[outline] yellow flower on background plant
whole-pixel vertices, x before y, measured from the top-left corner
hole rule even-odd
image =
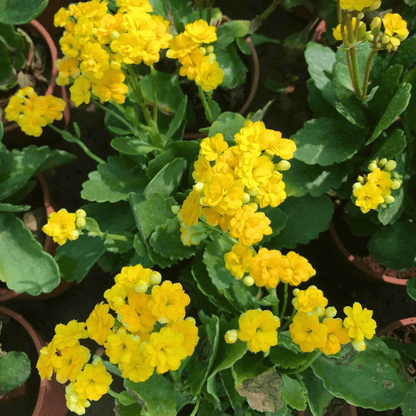
[[[104,344],[106,354],[112,364],[117,364],[121,362],[128,364],[133,358],[134,353],[136,352],[140,345],[141,340],[138,336],[134,336],[128,333],[127,333],[126,329],[121,327],[116,332],[112,332],[107,338],[106,342]]]
[[[38,370],[41,380],[47,379],[50,380],[52,376],[54,370],[53,363],[54,358],[57,356],[56,353],[57,350],[55,345],[52,341],[48,345],[43,347],[39,352],[39,357],[36,366]]]
[[[256,156],[260,156],[261,152],[265,150],[268,145],[268,141],[266,137],[266,129],[264,123],[260,121],[253,122],[249,120],[245,122],[245,123],[243,128],[236,134],[235,133],[234,139],[238,146],[237,147],[239,153],[251,152]]]
[[[132,381],[136,383],[140,382],[144,382],[150,378],[154,372],[154,367],[147,363],[141,347],[139,347],[132,351],[132,359],[128,362],[121,361],[118,365],[119,368],[122,373],[122,377],[127,378]]]
[[[384,198],[391,194],[391,190],[393,183],[391,177],[391,173],[380,169],[381,168],[375,168],[372,172],[368,174],[367,179],[369,183],[373,183],[381,190],[381,194]]]
[[[58,11],[54,16],[54,26],[57,27],[64,27],[69,21],[69,19],[71,15],[69,11],[62,7],[58,10]]]
[[[111,309],[116,310],[122,305],[124,304],[128,293],[128,290],[126,286],[122,284],[116,282],[116,284],[111,287],[112,288],[106,290],[104,293],[104,297],[107,301],[109,304]]]
[[[110,69],[104,73],[103,77],[98,80],[94,80],[92,87],[93,93],[99,98],[101,102],[105,102],[109,101],[113,99],[119,104],[123,104],[125,101],[125,97],[128,91],[128,85],[124,84],[125,76],[121,70]]]
[[[55,328],[55,335],[52,340],[55,346],[58,350],[62,350],[66,348],[75,346],[79,344],[79,339],[84,339],[88,337],[88,333],[85,328],[86,324],[82,322],[77,322],[76,320],[72,320],[66,325],[62,324],[58,324]]]
[[[56,373],[56,380],[61,384],[65,383],[69,380],[73,382],[77,379],[78,374],[89,360],[91,355],[89,349],[80,345],[76,345],[72,347],[68,347],[60,351],[60,355],[56,355],[53,360],[53,367]]]
[[[252,258],[253,258],[253,248],[240,244],[234,244],[230,252],[225,253],[224,257],[225,265],[226,269],[230,271],[233,276],[237,279],[241,279],[244,275],[244,274],[249,272]]]
[[[85,409],[89,407],[92,404],[86,399],[81,399],[78,394],[74,389],[73,383],[70,383],[65,389],[66,406],[70,411],[75,413],[78,415],[85,415]]]
[[[347,316],[344,320],[344,327],[348,329],[348,334],[352,341],[353,346],[359,351],[365,350],[366,346],[364,340],[365,338],[372,339],[375,334],[377,324],[372,318],[373,312],[364,307],[364,310],[359,302],[355,302],[352,308],[348,306],[344,308],[344,312]]]
[[[224,151],[228,149],[228,145],[224,138],[224,136],[220,133],[218,133],[213,136],[203,139],[200,143],[200,148],[199,155],[204,157],[208,161],[215,161]]]
[[[384,27],[385,32],[387,35],[397,37],[401,41],[405,40],[409,34],[407,27],[407,22],[397,13],[391,14],[393,13],[387,13],[382,19]]]
[[[220,67],[217,61],[204,60],[198,69],[195,79],[195,83],[202,88],[203,91],[208,92],[215,90],[223,81],[225,73]]]
[[[342,41],[343,39],[341,32],[341,24],[338,24],[333,30],[333,34],[334,38],[338,41]],[[365,31],[365,23],[361,21],[359,21],[359,29]],[[351,21],[352,21],[352,27],[354,31],[356,24],[357,20],[354,16]],[[347,38],[348,34],[347,33],[347,29],[345,25],[344,30],[344,38]],[[360,40],[364,40],[366,39],[361,39],[360,37]]]
[[[76,227],[76,217],[75,213],[68,213],[66,209],[62,209],[57,212],[54,212],[49,215],[47,224],[43,226],[42,231],[47,235],[52,237],[54,241],[60,245],[63,245],[69,239],[73,241],[77,239],[80,234]]]
[[[81,75],[74,81],[74,84],[70,87],[71,99],[77,107],[84,103],[89,104],[91,97],[91,82],[85,76]]]
[[[352,10],[361,11],[365,8],[367,8],[372,7],[375,2],[374,0],[340,0],[340,7],[343,9],[347,10],[352,11]]]
[[[297,147],[293,140],[289,139],[282,138],[281,132],[268,129],[267,128],[265,134],[267,145],[265,151],[269,154],[277,156],[285,160],[289,160],[293,158]]]
[[[310,286],[305,290],[301,290],[295,289],[294,292],[295,297],[293,298],[292,303],[294,307],[297,311],[305,312],[309,312],[314,310],[314,308],[319,307],[322,311],[322,315],[328,303],[328,301],[323,295],[323,291],[318,289],[316,286]]]
[[[249,192],[260,186],[266,185],[274,173],[274,165],[270,158],[265,155],[259,156],[259,157],[249,152],[244,152],[241,156],[235,169],[235,174],[240,178],[241,178],[244,184],[249,190]]]
[[[117,0],[116,2],[116,6],[119,7],[119,12],[122,13],[127,13],[135,11],[133,10],[138,10],[142,12],[149,13],[153,11],[153,9],[151,5],[148,0]]]
[[[119,274],[115,275],[115,280],[116,284],[122,285],[129,289],[133,288],[138,292],[146,292],[151,285],[152,270],[148,268],[145,268],[140,264],[133,266],[127,266],[122,268]]]
[[[198,44],[205,43],[207,44],[215,42],[217,40],[216,27],[208,24],[205,20],[202,19],[191,23],[186,24],[185,29],[185,35]]]
[[[254,310],[250,310],[240,316],[239,323],[238,338],[242,341],[247,342],[247,346],[250,351],[256,353],[260,351],[266,352],[269,351],[270,347],[277,345],[278,340],[277,337],[277,330],[280,326],[280,319],[276,316],[273,315],[271,311],[263,311],[259,309]]]
[[[292,322],[289,327],[289,331],[292,339],[300,348],[304,352],[311,352],[316,348],[324,348],[326,344],[328,331],[327,326],[319,322],[319,317],[316,313],[308,314],[304,312],[297,312],[293,318]]]
[[[271,176],[268,181],[267,181],[262,184],[256,189],[257,193],[255,196],[256,201],[262,209],[263,208],[269,206],[274,208],[278,206],[286,199],[287,195],[285,191],[285,184],[283,180],[283,175],[279,172],[273,171]]]
[[[281,280],[285,283],[287,283],[293,286],[298,286],[299,284],[308,280],[316,274],[316,272],[306,258],[292,251],[285,256],[289,263],[289,267],[286,271],[286,275],[282,275]]]
[[[95,340],[98,344],[103,345],[109,335],[110,335],[112,326],[114,325],[115,319],[109,312],[109,305],[102,302],[96,305],[86,322],[88,334],[91,339]]]
[[[384,199],[382,195],[382,191],[376,184],[371,182],[367,182],[367,183],[353,190],[353,196],[357,198],[354,204],[361,208],[362,213],[366,213],[370,211],[370,209],[376,210],[380,204],[384,203]]]
[[[171,327],[174,332],[183,334],[184,337],[183,342],[183,346],[186,351],[188,357],[192,355],[199,340],[198,331],[198,326],[197,328],[196,323],[195,318],[189,317],[184,320],[181,320],[174,322],[169,323],[167,327]]]
[[[201,195],[199,191],[194,188],[187,197],[183,203],[180,211],[181,213],[182,219],[186,226],[187,227],[198,224],[198,218],[202,215],[202,207],[200,203]]]
[[[329,355],[335,354],[341,350],[341,344],[347,344],[350,340],[347,329],[343,327],[341,318],[328,318],[323,321],[323,323],[327,328],[328,333],[326,341],[325,346],[320,349],[324,354]]]

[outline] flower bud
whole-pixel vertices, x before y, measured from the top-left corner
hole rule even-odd
[[[202,191],[204,187],[204,183],[202,182],[198,182],[194,185],[194,189],[199,192],[201,192]]]
[[[121,66],[121,63],[115,60],[112,60],[110,63],[111,69],[118,70],[120,70]]]
[[[374,40],[374,35],[370,34],[372,33],[367,32],[367,39],[370,43],[371,42]]]
[[[376,16],[378,17],[373,18],[372,22],[370,24],[371,34],[375,37],[377,37],[380,31],[382,22],[380,18],[380,17]]]
[[[75,230],[71,232],[71,238],[69,239],[74,240],[75,240],[79,238],[80,234],[81,233],[77,230]]]
[[[110,40],[112,41],[118,39],[120,37],[120,33],[116,31],[115,31],[111,33],[110,36]]]
[[[287,160],[282,160],[282,161],[275,165],[276,170],[281,171],[288,171],[286,170],[290,169],[291,165]]]
[[[391,172],[392,171],[397,168],[397,164],[394,160],[390,160],[385,164],[384,169]]]
[[[391,188],[392,190],[396,190],[400,188],[402,184],[403,183],[399,180],[395,179],[392,180],[392,184]]]
[[[156,271],[152,271],[150,275],[150,281],[151,285],[159,285],[161,283],[162,279],[162,277],[160,273]]]
[[[391,195],[389,195],[384,198],[386,204],[392,204],[395,200],[395,198]]]
[[[84,218],[85,218],[87,214],[86,213],[83,209],[78,209],[75,213],[77,217]]]
[[[363,12],[359,12],[356,17],[357,20],[362,20],[364,18],[364,14]]]
[[[300,290],[297,288],[296,287],[293,291],[293,295],[296,296],[298,295],[296,294],[298,294]]]
[[[136,284],[135,283],[134,288],[137,293],[143,293],[147,291],[148,287],[149,287],[147,283],[142,281],[140,284]]]
[[[383,203],[379,205],[379,208],[385,208],[388,206],[384,203]]]
[[[251,276],[247,276],[243,279],[243,283],[247,286],[249,286],[249,287],[254,285],[255,281],[254,280]]]
[[[94,355],[92,363],[94,365],[96,365],[103,362],[102,358],[100,356],[96,355]]]
[[[250,195],[248,193],[244,193],[243,202],[244,204],[248,204],[250,200]]]
[[[362,184],[358,182],[357,182],[353,184],[353,190],[358,189],[362,187]]]
[[[228,331],[227,331],[224,337],[226,343],[231,344],[236,342],[238,338],[238,335],[237,330],[230,330]]]
[[[386,158],[382,158],[378,163],[378,165],[380,168],[384,167],[387,162],[387,159]]]
[[[86,223],[86,222],[85,218],[78,217],[76,220],[76,227],[79,229],[81,229],[85,227]]]
[[[362,184],[366,183],[365,182],[365,181],[364,177],[360,175],[360,176],[357,177],[358,182]]]
[[[383,45],[387,45],[390,41],[390,36],[386,35],[388,34],[383,34],[381,38],[381,42]]]
[[[330,318],[334,318],[336,316],[337,312],[336,308],[334,307],[329,307],[325,309],[325,316],[329,317]]]
[[[377,10],[380,6],[381,4],[381,0],[375,0],[372,5],[368,10],[369,11],[373,11]]]
[[[202,55],[205,55],[207,52],[205,48],[204,47],[200,47],[199,49]]]
[[[171,210],[174,215],[177,215],[180,211],[180,206],[178,205],[173,205],[172,207],[171,205]]]
[[[206,50],[208,54],[210,54],[214,52],[214,47],[211,45],[210,45],[206,47]]]
[[[376,42],[375,44],[375,48],[377,49],[381,49],[382,48],[382,44],[380,42]]]
[[[373,170],[377,169],[377,164],[375,162],[372,162],[368,165],[368,169],[371,171],[375,171]]]

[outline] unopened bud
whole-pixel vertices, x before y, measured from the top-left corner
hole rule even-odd
[[[110,40],[112,41],[118,39],[120,37],[120,33],[116,31],[115,31],[111,33],[110,36]]]
[[[386,35],[388,34],[383,34],[381,38],[381,42],[383,45],[387,45],[390,41],[390,36]]]
[[[97,365],[100,363],[104,362],[103,361],[101,357],[97,355],[95,355],[93,359],[92,364],[96,366]]]
[[[85,227],[86,223],[86,222],[85,218],[78,217],[76,220],[76,227],[79,229],[81,229]]]
[[[375,45],[376,50],[377,49],[381,49],[383,45],[379,42],[376,42]]]
[[[286,171],[290,169],[291,165],[287,160],[283,160],[276,164],[275,166],[276,170],[281,171]]]
[[[374,40],[374,35],[370,33],[367,32],[367,39],[370,43],[371,42]]]
[[[391,172],[392,171],[395,169],[396,169],[397,165],[396,161],[392,160],[390,160],[385,164],[384,169]]]
[[[205,48],[204,47],[200,47],[199,49],[202,55],[205,55],[207,52]]]
[[[243,198],[243,202],[244,204],[248,204],[250,200],[250,195],[247,193],[245,193]]]
[[[138,293],[142,293],[146,292],[149,286],[148,285],[146,282],[141,281],[139,284],[135,284],[134,287],[135,291]]]
[[[383,158],[378,162],[378,166],[381,168],[385,166],[388,160],[386,158]]]
[[[158,321],[160,323],[163,325],[168,323],[168,318],[164,316],[163,316],[159,318]]]
[[[206,49],[207,53],[210,54],[214,52],[214,48],[211,44],[210,46],[207,46]]]
[[[366,183],[365,182],[365,181],[364,177],[360,175],[360,176],[357,177],[357,181],[362,184]]]
[[[392,190],[396,190],[400,188],[402,184],[403,183],[399,180],[395,179],[392,180],[392,184],[391,188]]]
[[[381,0],[375,0],[372,5],[369,9],[368,11],[372,11],[376,10],[380,7],[381,3]]]
[[[87,214],[86,214],[85,210],[81,209],[78,209],[75,213],[77,217],[84,218],[85,218]]]
[[[75,230],[71,232],[71,236],[70,238],[71,240],[75,240],[79,238],[80,234],[81,233],[77,230]]]
[[[116,70],[120,70],[121,67],[121,63],[115,60],[112,60],[110,63],[111,69]]]
[[[150,275],[150,281],[151,285],[159,285],[161,283],[162,279],[162,277],[160,273],[156,271],[152,271]]]
[[[371,162],[368,166],[368,168],[371,172],[375,170],[375,168],[376,170],[378,166],[377,165],[375,162]]]
[[[194,185],[194,189],[199,192],[201,192],[202,191],[204,187],[204,183],[202,182],[198,182]]]
[[[300,290],[296,288],[296,289],[293,290],[293,295],[296,296],[297,296],[297,295],[300,291]]]
[[[357,20],[362,20],[364,18],[364,14],[363,12],[359,12],[356,17]]]
[[[174,215],[177,215],[180,211],[180,206],[178,205],[173,205],[172,207],[171,205],[171,210]]]
[[[384,203],[383,203],[378,206],[381,208],[385,208],[388,206]]]
[[[362,184],[358,182],[357,182],[353,184],[353,190],[358,189],[362,187]]]
[[[380,31],[382,22],[380,18],[381,17],[375,17],[370,24],[371,34],[375,37],[377,37]]]
[[[254,285],[255,281],[254,280],[251,276],[247,276],[243,279],[243,283],[247,286],[249,286],[249,287]]]
[[[334,307],[329,307],[325,309],[325,315],[330,318],[334,318],[336,316],[337,312],[336,308]]]
[[[395,198],[391,195],[389,195],[384,198],[386,204],[392,204],[395,200]]]
[[[228,331],[227,331],[224,337],[226,343],[231,344],[236,342],[238,338],[238,334],[237,330],[230,330]]]
[[[252,196],[254,196],[258,195],[259,191],[259,188],[257,187],[249,190],[249,194]]]

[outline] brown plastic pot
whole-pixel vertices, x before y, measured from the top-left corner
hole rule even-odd
[[[52,67],[50,69],[52,75],[44,95],[48,95],[55,94],[65,100],[67,104],[63,112],[63,116],[65,127],[69,124],[70,116],[70,103],[67,92],[64,86],[57,86],[56,83],[58,72],[55,64],[58,58],[58,52],[55,44],[47,30],[36,20],[33,20],[23,27],[26,31],[42,38],[48,47],[51,58]],[[20,129],[16,122],[9,122],[4,119],[4,113],[3,111],[2,119],[4,126],[4,134],[9,133]],[[29,60],[33,59],[29,55]]]
[[[65,387],[53,378],[50,380],[41,380],[40,383],[39,393],[37,399],[35,407],[32,413],[32,416],[65,416],[68,410],[66,406],[65,391]],[[36,332],[32,326],[19,314],[7,308],[0,306],[0,313],[8,316],[18,322],[26,331],[32,340],[38,352],[46,345],[40,336]]]
[[[248,95],[244,103],[240,109],[239,108],[238,114],[244,115],[247,111],[250,105],[253,100],[258,88],[260,72],[260,67],[257,52],[251,39],[247,37],[246,42],[251,52],[250,56],[251,58],[250,67],[251,79],[250,90]],[[188,133],[184,134],[184,140],[200,139],[206,137],[206,134],[202,133]]]
[[[406,286],[408,279],[392,277],[387,275],[388,274],[379,273],[371,269],[366,267],[362,263],[358,261],[357,257],[348,250],[343,243],[338,234],[332,221],[331,220],[329,228],[330,234],[338,250],[342,256],[352,269],[355,269],[356,273],[361,276],[373,281],[384,282],[392,284]]]
[[[0,303],[7,300],[20,298],[40,300],[52,298],[64,293],[67,289],[73,285],[73,282],[69,282],[63,279],[62,278],[59,285],[49,293],[42,293],[37,296],[32,296],[26,293],[19,293],[7,288],[0,288]],[[42,175],[40,174],[36,176],[41,186],[43,195],[43,200],[46,216],[47,217],[53,212],[55,212],[47,183]],[[54,256],[56,249],[56,244],[50,236],[46,236],[43,246],[44,251],[48,253],[52,256]]]

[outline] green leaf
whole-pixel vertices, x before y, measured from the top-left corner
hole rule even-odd
[[[396,408],[404,401],[408,385],[399,371],[399,353],[388,348],[383,341],[375,337],[370,340],[366,340],[366,350],[357,353],[350,344],[342,347],[340,357],[333,357],[322,354],[312,364],[313,371],[323,382],[326,389],[336,397],[342,398],[352,405],[373,409],[379,411]]]
[[[272,237],[278,234],[284,227],[286,223],[287,217],[287,216],[282,210],[277,207],[278,208],[276,208],[267,207],[263,209],[263,211],[268,218],[269,218],[271,222],[270,226],[273,230]],[[264,239],[268,237],[266,235],[262,241],[266,241]]]
[[[9,56],[9,52],[6,46],[3,42],[0,42],[0,90],[8,90],[9,84],[13,82],[14,77],[13,70],[13,66]]]
[[[380,159],[385,158],[389,160],[394,159],[397,155],[403,151],[406,146],[406,137],[403,131],[397,128],[392,131],[384,142],[380,149],[377,153],[377,155]]]
[[[133,156],[146,154],[158,149],[158,148],[148,143],[146,143],[138,139],[133,138],[129,137],[119,137],[112,140],[110,144],[113,148],[121,153]]]
[[[276,44],[280,44],[282,40],[278,39],[274,39],[261,34],[255,33],[250,36],[251,42],[252,40],[253,45],[257,46],[260,45],[267,43]]]
[[[416,57],[414,52],[416,47],[416,35],[414,34],[408,38],[402,43],[401,43],[400,47],[397,52],[393,55],[391,64],[398,64],[403,65],[404,68],[407,69],[416,61]]]
[[[405,121],[412,130],[416,131],[416,94],[412,93],[409,102],[404,114],[405,116]],[[405,77],[404,76],[404,81],[412,85],[413,92],[416,90],[416,67],[407,73]]]
[[[245,401],[238,393],[235,387],[235,384],[231,369],[229,368],[220,372],[221,381],[232,406],[234,410],[234,414],[237,416],[242,416],[246,414],[242,412]]]
[[[313,416],[319,416],[323,415],[334,397],[333,395],[326,390],[321,379],[318,378],[314,373],[311,367],[309,367],[301,373],[302,380],[306,387],[307,391],[307,396],[308,404]]]
[[[313,113],[313,117],[316,119],[324,117],[325,118],[339,119],[343,120],[341,114],[336,110],[334,106],[335,101],[332,103],[326,100],[321,92],[316,86],[312,79],[309,79],[306,83],[308,90],[308,100],[309,106]]]
[[[366,127],[368,123],[368,119],[366,115],[366,110],[364,106],[360,100],[354,95],[343,100],[335,102],[335,107],[338,112],[342,115],[351,123],[357,127],[362,129]]]
[[[282,398],[288,405],[297,410],[306,410],[306,401],[307,397],[305,389],[302,384],[298,381],[285,374],[281,374],[283,382],[283,386],[281,388]]]
[[[295,154],[295,158],[309,165],[318,164],[322,166],[326,166],[342,162],[352,157],[364,143],[365,139],[365,135],[363,131],[356,128],[350,123],[332,119],[324,118],[309,120],[303,126],[292,138],[296,143],[297,147]]]
[[[142,160],[140,156],[132,157],[124,155],[119,156],[110,156],[107,163],[98,165],[97,170],[92,172],[88,175],[89,179],[82,184],[81,197],[86,200],[100,202],[109,202],[114,203],[122,200],[127,201],[129,192],[143,193],[148,181],[142,164]]]
[[[390,126],[396,119],[406,108],[409,102],[411,96],[410,91],[412,86],[406,82],[402,82],[398,87],[396,92],[393,97],[389,103],[385,112],[378,123],[371,137],[367,140],[366,145],[371,143],[378,138],[380,134]]]
[[[327,229],[333,214],[334,208],[332,203],[327,196],[323,195],[315,198],[309,195],[298,198],[288,198],[279,207],[288,217],[283,230],[267,244],[267,246],[279,249],[284,247],[289,248],[295,248],[297,244],[306,244],[311,240],[317,238],[319,234]]]
[[[60,283],[60,279],[58,266],[50,254],[46,253],[40,243],[35,240],[31,233],[24,225],[22,221],[10,213],[1,212],[0,215],[0,281],[5,282],[8,288],[20,293],[26,292],[33,296],[37,296],[42,292],[49,293]]]
[[[238,340],[233,344],[226,344],[224,337],[227,331],[231,329],[236,329],[238,326],[238,318],[235,318],[229,322],[222,318],[220,321],[220,330],[218,351],[211,371],[207,379],[207,391],[219,401],[215,385],[215,377],[217,373],[231,367],[236,362],[243,357],[247,350],[247,345],[245,342]]]
[[[264,360],[263,354],[254,354],[246,353],[243,357],[234,364],[231,369],[232,373],[235,383],[235,387],[241,387],[242,383],[247,380],[257,376],[271,369],[269,366],[265,365]]]
[[[0,212],[22,212],[27,211],[32,207],[29,205],[15,205],[7,203],[0,203]]]
[[[218,103],[212,99],[209,99],[208,102],[208,107],[210,108],[212,116],[214,121],[219,117],[221,113],[221,109]]]
[[[410,384],[408,390],[407,390],[404,402],[400,405],[402,412],[403,416],[412,416],[415,414],[416,410],[416,383],[414,382]]]
[[[117,232],[117,236],[122,238],[119,239],[114,236],[110,237],[107,235],[105,239],[104,244],[107,250],[113,253],[125,253],[133,248],[133,241],[134,235],[129,232]]]
[[[158,193],[163,196],[166,197],[170,196],[178,187],[186,168],[187,164],[186,160],[183,158],[176,158],[161,169],[149,183],[144,190],[143,193],[146,199],[149,199],[153,194]]]
[[[136,220],[139,220],[141,229],[143,232],[146,238],[160,225],[164,224],[169,219],[176,218],[172,211],[171,207],[178,204],[176,202],[172,197],[166,198],[158,193],[153,193],[149,199],[142,201],[132,194],[132,204]]]
[[[224,77],[221,86],[227,88],[232,89],[244,83],[246,79],[246,74],[248,70],[239,56],[236,46],[234,44],[230,44],[225,50],[216,50],[216,59],[220,67],[224,72]]]
[[[269,111],[275,100],[276,99],[271,99],[273,100],[268,101],[268,103],[262,108],[258,110],[254,113],[250,113],[248,117],[248,119],[249,119],[254,122],[258,121],[262,121],[267,113]]]
[[[285,190],[288,196],[302,197],[308,193],[314,197],[320,196],[332,189],[338,189],[348,178],[349,173],[351,173],[351,163],[347,162],[332,165],[324,168],[317,165],[308,165],[295,159],[290,160],[291,168],[283,174],[283,179],[286,185]]]
[[[315,85],[320,91],[326,100],[331,103],[335,103],[336,99],[335,93],[335,89],[332,83],[332,71],[337,57],[330,47],[325,47],[320,44],[309,42],[306,47],[305,58],[308,65],[308,70]]]
[[[211,126],[208,133],[208,137],[211,137],[218,133],[223,134],[224,138],[228,143],[232,143],[234,146],[234,135],[240,131],[243,127],[246,120],[244,117],[239,114],[230,112],[223,112],[218,118]]]
[[[217,35],[218,39],[214,45],[214,47],[220,49],[224,49],[233,42],[235,38],[241,37],[245,37],[248,33],[249,21],[247,20],[232,20],[220,26],[217,31]]]
[[[48,4],[48,0],[8,0],[0,2],[0,22],[14,25],[25,24],[36,18],[46,7]]]
[[[398,270],[402,270],[413,267],[416,254],[416,239],[414,238],[416,234],[416,223],[401,221],[384,227],[372,236],[368,244],[369,251],[381,265]]]
[[[26,353],[22,352],[11,351],[5,355],[0,357],[0,396],[14,390],[20,386],[29,378],[31,371],[31,363]]]
[[[180,108],[184,98],[184,94],[179,84],[178,74],[165,73],[160,71],[155,71],[157,98],[157,104],[160,111],[172,115],[176,113],[176,110]],[[145,76],[140,80],[140,84],[144,99],[152,105],[153,105],[153,100],[152,77],[150,74]]]
[[[205,315],[201,309],[199,316],[202,324],[199,328],[199,335],[200,339],[194,353],[188,361],[184,370],[188,374],[184,381],[185,387],[189,388],[192,394],[195,396],[199,394],[212,368],[217,354],[220,337],[220,332],[219,319],[214,314],[211,318]],[[194,371],[197,367],[198,371]]]
[[[175,114],[169,125],[168,131],[164,134],[163,135],[163,139],[164,143],[167,143],[175,134],[178,131],[182,124],[185,118],[188,99],[188,97],[184,96],[179,106],[175,112]]]
[[[412,299],[416,301],[416,278],[412,278],[407,280],[406,289],[407,293]]]
[[[179,219],[176,217],[166,220],[163,225],[158,226],[152,235],[149,241],[155,252],[176,262],[193,256],[198,251],[198,246],[192,245],[188,247],[182,244],[180,237],[181,236]]]
[[[174,23],[178,32],[182,32],[184,28],[184,23],[180,21],[186,18],[192,13],[191,2],[188,0],[175,0],[177,1],[167,3],[165,0],[149,0],[149,1],[153,8],[153,13],[161,15],[165,18],[173,18]]]
[[[174,399],[175,391],[174,385],[165,377],[156,373],[154,373],[146,382],[134,383],[128,379],[125,379],[124,384],[126,389],[133,397],[137,397],[144,402],[143,406],[146,416],[176,416],[176,404]]]

